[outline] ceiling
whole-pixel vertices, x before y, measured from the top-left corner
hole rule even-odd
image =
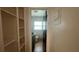
[[[32,12],[32,16],[45,16],[45,14],[46,10],[32,10],[31,14]]]

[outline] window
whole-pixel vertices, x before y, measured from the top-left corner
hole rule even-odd
[[[35,21],[34,24],[34,30],[45,30],[45,22],[43,21],[44,22],[40,21]]]

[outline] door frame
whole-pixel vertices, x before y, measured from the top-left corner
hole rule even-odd
[[[31,14],[31,10],[47,10],[47,16],[48,14],[48,8],[44,7],[33,7],[35,8],[31,7],[29,10],[29,14],[30,12],[29,17],[29,22],[28,20],[29,26],[29,34],[30,46],[30,50],[32,53],[32,21]],[[47,18],[47,30],[48,28],[48,16]],[[47,42],[47,37],[46,38],[46,44]],[[47,34],[45,35],[47,36]],[[47,43],[46,46],[47,47]],[[47,50],[47,48],[45,49]]]

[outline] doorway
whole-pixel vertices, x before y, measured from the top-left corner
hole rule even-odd
[[[46,52],[46,39],[47,35],[46,37],[47,33],[47,10],[31,10],[31,14],[32,22],[32,51],[35,52]]]

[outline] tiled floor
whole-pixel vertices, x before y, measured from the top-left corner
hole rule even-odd
[[[35,46],[34,52],[43,52],[43,45],[42,41],[40,41],[36,43]]]

